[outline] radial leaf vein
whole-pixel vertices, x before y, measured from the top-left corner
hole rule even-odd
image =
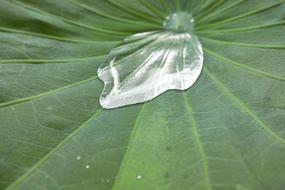
[[[35,99],[37,99],[46,96],[63,91],[64,90],[77,86],[81,85],[81,84],[89,82],[97,79],[99,77],[95,76],[94,77],[88,78],[84,80],[73,83],[56,89],[42,93],[36,95],[23,98],[16,99],[11,101],[5,102],[0,103],[0,108],[7,107],[9,106],[18,104],[31,101]]]
[[[117,2],[116,2],[112,0],[107,0],[107,2],[121,10],[126,12],[129,13],[129,14],[141,19],[153,22],[160,24],[161,24],[161,21],[158,20],[146,14],[139,11],[135,11],[127,8],[123,6]]]
[[[131,24],[146,26],[149,26],[157,28],[159,26],[160,28],[160,25],[156,24],[149,23],[141,21],[137,21],[124,18],[122,18],[110,15],[100,11],[95,8],[82,4],[73,0],[70,0],[72,3],[78,6],[87,10],[103,17],[117,21],[123,22]]]
[[[91,26],[84,24],[79,23],[69,19],[52,14],[48,12],[31,6],[24,3],[22,3],[16,0],[8,0],[16,4],[21,7],[31,10],[50,17],[55,19],[59,21],[61,21],[66,23],[71,24],[78,27],[84,28],[88,30],[99,32],[106,33],[114,35],[123,36],[129,35],[130,33],[115,31],[110,30],[101,28],[98,28],[94,26]]]
[[[208,162],[204,147],[202,143],[197,125],[189,99],[187,97],[185,92],[183,92],[183,97],[185,104],[186,113],[188,114],[189,121],[192,129],[195,142],[196,146],[197,144],[199,154],[200,156],[203,167],[203,171],[205,176],[205,182],[208,190],[212,190],[211,180],[210,178]]]
[[[155,6],[148,2],[144,0],[139,0],[142,4],[150,10],[156,15],[162,19],[164,19],[165,16],[159,11],[161,10],[158,10]]]
[[[196,19],[199,20],[204,17],[210,13],[214,12],[217,8],[218,7],[225,3],[227,1],[223,0],[219,0],[206,4],[205,5],[200,11],[201,13],[198,15],[197,15]]]
[[[130,154],[131,151],[134,145],[138,129],[139,126],[143,115],[145,111],[146,107],[147,104],[145,102],[141,107],[134,124],[134,126],[132,130],[129,142],[129,145],[128,145],[120,167],[114,184],[112,190],[116,190],[121,188],[118,187],[120,187],[121,179],[125,171],[126,167]]]
[[[217,11],[210,13],[206,15],[202,18],[198,20],[197,20],[196,24],[199,24],[203,22],[204,20],[205,22],[209,20],[209,18],[213,18],[220,15],[225,12],[233,8],[234,8],[242,3],[248,1],[246,0],[240,0],[238,1],[237,1],[223,8],[217,10]]]
[[[261,128],[262,129],[263,129],[274,139],[280,143],[284,145],[285,145],[285,139],[284,139],[277,134],[269,127],[261,121],[261,119],[250,110],[246,105],[246,104],[239,99],[224,86],[217,78],[217,77],[210,73],[206,67],[204,70],[211,80],[216,86],[227,98],[233,102],[235,106],[243,112],[250,116]]]
[[[241,15],[240,15],[230,18],[217,22],[215,22],[215,23],[203,26],[203,28],[210,28],[219,26],[229,23],[231,23],[238,20],[243,19],[247,17],[255,15],[266,11],[276,7],[285,3],[285,1],[280,1],[282,2],[278,2],[268,6],[255,10],[245,13]]]
[[[258,25],[246,27],[237,28],[229,29],[210,30],[197,30],[197,34],[219,34],[217,35],[224,34],[239,33],[253,31],[253,30],[269,28],[279,26],[281,26],[285,24],[285,21],[283,20],[281,21],[280,21],[273,23]]]
[[[98,41],[85,40],[75,39],[68,38],[60,36],[56,36],[45,34],[38,33],[34,32],[21,30],[17,29],[6,28],[4,27],[0,27],[0,31],[12,33],[16,33],[18,34],[30,36],[43,38],[48,39],[61,41],[65,42],[78,43],[84,43],[91,44],[98,43]]]
[[[11,59],[3,60],[5,59],[0,60],[0,64],[17,63],[17,64],[20,63],[37,64],[42,63],[67,63],[81,61],[91,59],[100,58],[104,58],[108,55],[97,55],[99,56],[85,57],[78,58],[62,59]]]
[[[228,41],[219,40],[215,39],[205,38],[207,37],[201,37],[202,40],[214,43],[220,44],[231,45],[245,47],[259,48],[272,49],[285,49],[285,44],[283,45],[279,45],[263,44],[256,44],[240,42]]]
[[[284,81],[285,81],[285,78],[280,76],[274,75],[276,74],[266,73],[268,72],[258,70],[240,63],[227,58],[220,55],[216,53],[205,48],[204,47],[205,52],[217,58],[227,64],[229,64],[237,67],[238,68],[243,69],[249,72],[257,75],[266,77],[277,80]]]
[[[90,118],[85,121],[87,122],[85,122],[75,130],[72,132],[65,138],[54,148],[49,152],[41,159],[31,168],[25,173],[21,176],[9,186],[8,186],[7,190],[11,190],[17,187],[35,172],[42,166],[59,150],[67,143],[73,139],[77,134],[81,132],[84,128],[88,126],[89,122],[93,120],[95,118],[101,113],[103,109],[100,109],[93,114],[92,114]]]

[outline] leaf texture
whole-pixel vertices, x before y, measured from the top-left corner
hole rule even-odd
[[[32,190],[36,189],[61,190],[93,189],[104,190],[143,190],[154,189],[161,190],[283,190],[285,185],[285,128],[285,75],[284,0],[115,0],[1,0],[0,5],[0,189],[16,190]],[[204,68],[197,82],[187,91],[170,91],[147,103],[109,110],[101,109],[99,101],[103,85],[96,73],[99,67],[107,61],[109,52],[122,44],[123,40],[134,34],[160,30],[165,18],[169,15],[181,11],[190,12],[195,20],[195,33],[202,43],[204,55]]]

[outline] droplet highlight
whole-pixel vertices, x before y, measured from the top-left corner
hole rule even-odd
[[[190,14],[186,12],[178,12],[180,13],[175,13],[169,16],[167,16],[163,24],[163,28],[167,30],[171,30],[177,32],[193,32],[194,30],[194,19],[191,14]]]
[[[138,175],[137,178],[139,180],[143,179],[142,178],[142,175]]]

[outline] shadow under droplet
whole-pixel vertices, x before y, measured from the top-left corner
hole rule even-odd
[[[164,177],[167,181],[170,177],[170,173],[168,172],[166,172],[164,176]]]
[[[166,148],[165,146],[166,151],[170,152],[171,150],[172,152],[172,147],[171,146],[167,146]]]

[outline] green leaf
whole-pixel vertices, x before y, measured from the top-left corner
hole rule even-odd
[[[103,0],[1,0],[0,6],[0,189],[19,190],[54,189],[143,190],[156,189],[167,190],[283,190],[285,185],[285,90],[285,36],[285,0],[279,0]],[[137,33],[160,30],[166,16],[180,11],[186,11],[192,14],[195,20],[195,32],[202,43],[205,58],[203,71],[198,81],[188,91],[170,91],[147,103],[110,110],[105,110],[100,107],[99,100],[103,85],[96,75],[98,67],[105,62],[110,51],[119,45],[126,37]]]

